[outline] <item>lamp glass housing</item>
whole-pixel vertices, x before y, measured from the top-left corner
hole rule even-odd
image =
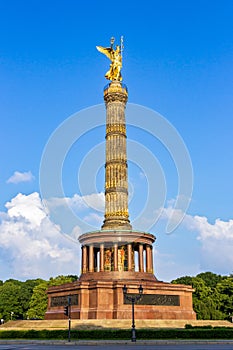
[[[125,284],[124,287],[122,289],[124,294],[128,293],[127,292],[127,288]]]

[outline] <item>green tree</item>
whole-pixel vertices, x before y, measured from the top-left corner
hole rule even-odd
[[[3,283],[0,287],[0,309],[1,317],[5,319],[6,321],[10,319],[19,319],[17,318],[23,319],[27,318],[27,312],[29,305],[30,300],[33,292],[33,288],[41,281],[40,279],[36,280],[27,280],[26,282],[22,282],[14,279],[9,279]]]
[[[20,318],[22,317],[23,313],[22,305],[20,303],[20,285],[10,281],[6,281],[0,288],[0,311],[2,318],[7,321],[11,319]]]
[[[196,277],[201,278],[203,279],[206,285],[212,289],[214,289],[216,287],[217,283],[218,283],[224,278],[220,275],[218,275],[211,272],[205,272],[197,275]]]
[[[60,275],[56,277],[55,278],[51,277],[48,282],[49,286],[56,286],[64,284],[73,282],[77,280],[78,279],[77,275],[71,275],[63,276],[65,275]]]
[[[224,316],[220,310],[220,306],[219,297],[217,293],[208,286],[207,286],[202,278],[198,277],[193,277],[193,281],[192,285],[195,290],[194,294],[193,295],[193,307],[197,315],[197,319],[211,320],[214,319],[222,319],[225,317]]]
[[[22,307],[23,311],[23,318],[26,319],[27,319],[28,315],[29,304],[33,293],[33,289],[39,284],[44,281],[41,279],[36,279],[32,280],[28,280],[22,283],[21,285],[20,294],[19,299],[20,297],[20,303]]]
[[[30,303],[29,302],[28,317],[31,318],[44,319],[44,316],[47,309],[48,300],[46,290],[47,292],[48,287],[61,285],[67,283],[73,282],[77,280],[77,276],[76,275],[72,275],[66,276],[61,275],[54,278],[50,277],[49,281],[44,281],[36,286],[33,291],[33,294]]]
[[[185,277],[181,277],[171,281],[171,283],[175,284],[179,284],[192,285],[192,277],[188,276],[183,276]]]
[[[11,283],[18,286],[22,286],[21,285],[23,282],[20,281],[15,279],[9,279],[4,282],[5,283]]]
[[[221,310],[224,314],[225,318],[228,318],[230,313],[230,315],[233,315],[233,277],[227,277],[229,278],[225,278],[220,282],[218,283],[216,287],[216,291],[220,297],[220,308]]]
[[[29,308],[27,312],[28,317],[31,319],[35,318],[38,319],[43,319],[46,311],[47,305],[47,296],[46,291],[48,288],[48,281],[44,281],[39,284],[33,289],[33,293],[29,304]]]
[[[192,285],[194,289],[193,298],[193,308],[197,315],[197,319],[210,319],[208,320],[215,319],[224,319],[224,314],[221,309],[220,296],[219,292],[215,289],[216,282],[222,279],[218,277],[220,276],[210,273],[205,273],[195,276],[197,277],[184,276],[172,281],[172,283],[181,284]]]

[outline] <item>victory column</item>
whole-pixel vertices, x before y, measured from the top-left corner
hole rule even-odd
[[[193,290],[191,286],[170,284],[157,280],[153,273],[153,244],[156,238],[151,234],[133,229],[129,221],[128,202],[128,172],[127,161],[125,109],[128,97],[127,87],[122,82],[122,77],[121,73],[122,65],[123,37],[120,44],[114,48],[114,40],[112,37],[110,47],[97,46],[98,50],[111,60],[110,68],[105,76],[110,82],[104,89],[104,97],[106,108],[106,151],[105,174],[105,215],[104,222],[100,230],[82,234],[79,238],[82,250],[81,275],[77,281],[69,284],[48,288],[48,308],[46,314],[46,319],[54,319],[65,318],[63,310],[68,297],[71,302],[71,317],[78,319],[98,319],[102,320],[111,319],[131,319],[131,306],[129,302],[143,287],[143,293],[138,300],[139,305],[135,308],[135,318],[140,319],[150,319],[152,323],[154,319],[181,319],[190,320],[196,318],[192,305],[192,294]]]

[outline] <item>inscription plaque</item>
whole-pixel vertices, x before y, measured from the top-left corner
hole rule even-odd
[[[140,305],[151,305],[170,306],[180,306],[180,299],[179,295],[175,295],[155,294],[142,294],[141,299],[135,302],[135,304]],[[126,295],[124,299],[124,304],[131,304],[131,301],[127,300]],[[137,295],[137,294],[130,293],[126,294],[131,297],[133,297]]]
[[[63,306],[67,306],[68,304],[68,296],[66,295],[67,296],[63,296],[51,297],[51,307]],[[74,294],[76,295],[71,295],[71,305],[78,305],[78,294]]]

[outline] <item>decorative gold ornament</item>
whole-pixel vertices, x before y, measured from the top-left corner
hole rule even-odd
[[[107,56],[111,61],[110,67],[109,71],[105,74],[106,79],[113,81],[122,81],[121,71],[122,65],[122,61],[123,41],[123,37],[121,37],[121,45],[116,45],[116,49],[113,48],[113,47],[115,40],[114,38],[111,38],[111,46],[106,48],[101,46],[96,46],[97,50]]]
[[[112,249],[105,249],[104,254],[104,270],[107,271],[111,271],[112,268],[111,267],[113,263],[112,254],[113,256]]]
[[[125,134],[126,134],[126,126],[122,124],[108,124],[106,128],[106,133],[110,133],[119,132]]]
[[[124,246],[120,246],[122,247],[118,247],[118,271],[122,271],[126,270],[125,267],[125,266],[127,263],[127,248]]]
[[[121,217],[119,216],[124,217],[129,217],[128,211],[124,210],[119,210],[121,211],[107,212],[106,212],[105,216],[106,218],[110,217],[114,217],[116,216]]]

